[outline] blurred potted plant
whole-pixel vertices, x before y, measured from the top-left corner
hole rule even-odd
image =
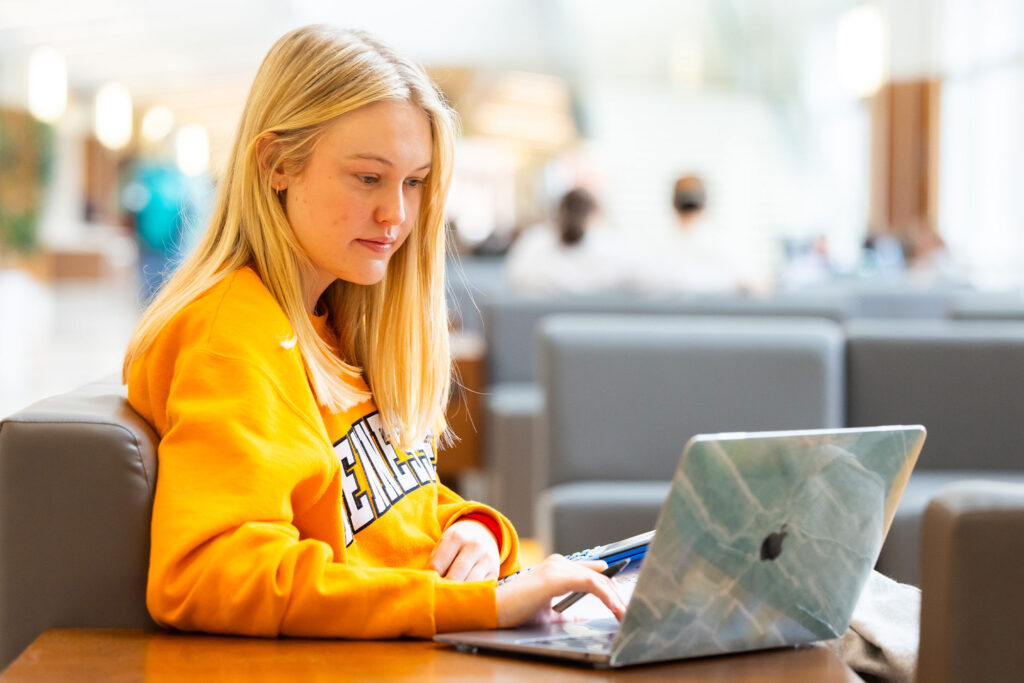
[[[39,219],[44,190],[52,166],[53,138],[52,127],[36,120],[26,112],[11,110],[0,110],[0,266],[27,267],[31,270],[38,270],[39,264],[34,264],[33,259],[39,245]]]

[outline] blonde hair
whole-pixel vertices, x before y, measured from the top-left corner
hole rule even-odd
[[[443,427],[452,375],[445,296],[445,253],[444,202],[449,187],[453,161],[454,115],[423,70],[364,32],[316,25],[297,29],[280,38],[266,56],[253,82],[208,228],[196,248],[145,311],[126,352],[121,379],[126,382],[132,363],[145,351],[166,324],[183,307],[233,271],[251,263],[291,323],[317,400],[331,411],[342,410],[371,397],[349,380],[363,372],[389,437],[405,448]],[[339,280],[330,285],[322,297],[340,339],[338,354],[315,332],[304,305],[299,273],[310,264],[299,244],[270,182],[277,168],[301,173],[327,124],[342,114],[381,100],[409,101],[421,108],[429,118],[432,135],[432,159],[417,220],[407,240],[392,257],[382,281],[374,285],[358,285]]]

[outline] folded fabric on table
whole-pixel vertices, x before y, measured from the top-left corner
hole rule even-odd
[[[860,596],[849,627],[842,637],[826,643],[844,662],[858,673],[900,683],[913,683],[915,675],[919,642],[921,591],[916,587],[899,583],[873,570]]]

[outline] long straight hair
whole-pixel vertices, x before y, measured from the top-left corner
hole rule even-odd
[[[364,32],[314,25],[297,29],[280,38],[264,59],[252,85],[208,228],[192,253],[146,309],[128,345],[121,377],[127,383],[132,363],[143,354],[167,322],[185,306],[233,271],[251,264],[290,321],[317,400],[331,411],[343,410],[371,397],[351,379],[364,375],[390,438],[406,449],[443,426],[451,379],[451,363],[446,311],[444,203],[451,180],[455,117],[423,70]],[[431,123],[432,158],[418,217],[408,238],[392,257],[381,283],[359,285],[339,280],[330,285],[322,297],[341,343],[337,353],[317,335],[305,309],[299,273],[311,266],[292,229],[271,180],[276,169],[301,173],[326,127],[339,115],[381,100],[409,101],[422,109]]]

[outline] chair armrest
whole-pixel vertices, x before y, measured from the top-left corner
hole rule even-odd
[[[0,656],[1,669],[44,629],[56,627],[154,627],[145,606],[151,515],[156,476],[156,436],[146,422],[129,406],[118,383],[98,382],[41,401],[0,421]]]
[[[926,508],[923,520],[921,638],[917,680],[933,682],[996,680],[1014,680],[1024,668],[1024,649],[1020,643],[1020,621],[1024,606],[1024,485],[984,481],[970,481],[951,485],[938,494]]]

